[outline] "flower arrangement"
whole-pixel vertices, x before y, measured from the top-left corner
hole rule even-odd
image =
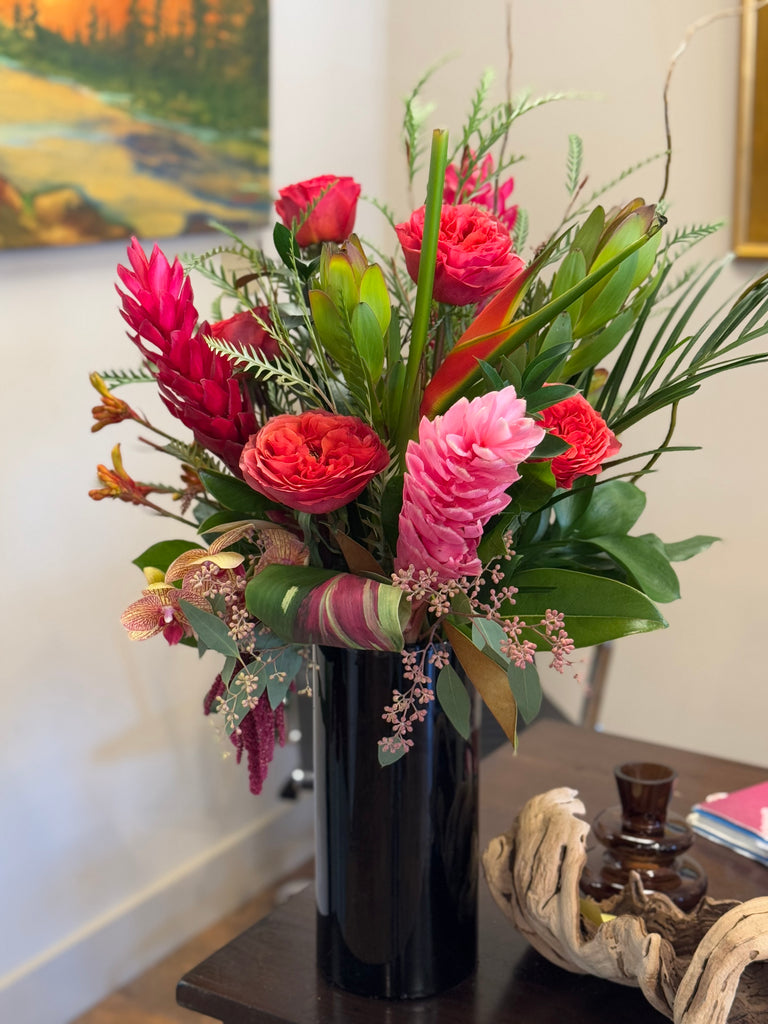
[[[543,101],[490,104],[486,78],[474,95],[468,120],[451,153],[446,132],[433,132],[425,203],[402,221],[379,205],[391,229],[392,251],[379,252],[353,234],[361,187],[349,177],[325,175],[280,190],[272,252],[263,251],[230,234],[222,246],[183,265],[155,246],[149,256],[135,238],[118,273],[121,311],[142,361],[138,371],[92,374],[99,395],[93,430],[130,420],[156,437],[144,441],[176,461],[179,480],[168,484],[140,483],[125,470],[119,443],[90,497],[123,500],[184,523],[186,538],[157,543],[134,560],[146,579],[140,596],[122,614],[131,639],[162,638],[224,657],[204,710],[219,713],[238,755],[248,753],[251,788],[258,793],[283,726],[288,689],[301,687],[307,655],[314,644],[402,652],[408,689],[383,708],[379,760],[385,765],[408,753],[430,701],[438,698],[459,732],[470,727],[466,693],[447,656],[445,640],[513,743],[518,711],[530,721],[542,697],[533,655],[543,651],[562,672],[574,649],[666,626],[657,605],[680,596],[672,563],[699,553],[716,539],[704,535],[669,544],[652,534],[632,534],[646,503],[640,483],[672,445],[678,405],[712,375],[768,358],[739,349],[767,331],[768,285],[763,279],[698,325],[695,316],[722,265],[672,275],[678,258],[711,229],[666,229],[662,208],[639,199],[606,211],[598,193],[584,201],[581,143],[571,136],[567,164],[568,206],[558,229],[523,260],[528,217],[512,202],[510,139],[515,123]],[[172,437],[115,394],[124,384],[155,386],[166,408],[193,438]],[[424,149],[416,109],[421,83],[407,102],[404,131],[411,182]],[[660,413],[663,437],[653,450],[632,451],[624,437],[631,426]],[[191,273],[202,273],[220,289],[213,321],[201,320],[193,295]],[[428,683],[428,663],[439,668],[435,694]],[[237,257],[239,270],[224,270],[221,254]]]

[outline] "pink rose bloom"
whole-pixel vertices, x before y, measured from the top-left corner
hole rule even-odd
[[[296,234],[297,243],[301,247],[324,242],[343,242],[352,233],[355,221],[357,201],[362,188],[350,177],[341,177],[333,175],[322,175],[279,190],[280,199],[275,202],[276,212],[286,227],[291,228],[294,221],[300,225]],[[321,193],[322,196],[306,218],[306,211]]]
[[[472,399],[461,398],[442,416],[420,421],[418,441],[410,441],[406,454],[406,471],[395,568],[434,569],[441,580],[475,576],[481,571],[477,548],[487,521],[508,506],[510,499],[506,491],[520,477],[518,466],[527,459],[546,433],[533,419],[525,415],[525,401],[518,398],[513,386]]]
[[[513,205],[508,208],[507,201],[514,188],[514,181],[512,177],[500,184],[496,191],[493,180],[494,164],[492,155],[488,154],[479,167],[475,166],[474,170],[467,177],[468,157],[464,156],[461,167],[461,177],[467,178],[459,189],[460,172],[454,164],[449,164],[446,170],[443,200],[447,204],[460,203],[472,203],[486,208],[502,222],[509,232],[513,230],[517,215],[517,206]]]
[[[257,317],[266,324],[271,324],[269,306],[259,306],[250,311],[241,311],[226,319],[209,325],[209,334],[214,338],[226,341],[236,346],[244,353],[259,353],[268,359],[274,359],[280,352],[278,341],[258,322]]]
[[[312,513],[322,513],[342,507],[358,496],[372,477],[388,466],[389,457],[386,447],[373,430],[356,417],[336,415],[322,411],[311,411],[297,415],[282,414],[270,419],[262,429],[248,440],[241,454],[240,466],[244,479],[253,489],[294,510]]]
[[[576,478],[586,475],[595,476],[601,472],[603,461],[618,453],[621,445],[602,417],[581,394],[577,394],[542,411],[541,425],[548,431],[571,445],[568,450],[552,459],[551,465],[558,487],[569,489]]]
[[[458,306],[478,303],[501,289],[525,268],[520,257],[512,251],[512,240],[509,232],[500,221],[482,208],[473,204],[442,206],[433,296],[436,301]],[[425,206],[414,211],[409,222],[397,225],[396,231],[405,256],[406,267],[412,279],[417,282],[423,235]]]

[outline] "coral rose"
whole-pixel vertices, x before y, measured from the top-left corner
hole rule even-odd
[[[209,325],[209,334],[214,338],[229,342],[245,353],[259,353],[269,360],[279,355],[279,345],[277,341],[262,324],[269,325],[271,321],[268,306],[259,306],[250,311],[241,311],[226,319]]]
[[[511,235],[501,222],[481,207],[471,204],[442,206],[433,296],[436,301],[461,306],[480,302],[505,286],[525,268],[521,258],[513,252]],[[408,271],[413,280],[417,282],[423,235],[425,208],[421,207],[412,214],[408,222],[397,225],[396,231],[403,250]]]
[[[561,438],[571,446],[568,450],[552,459],[552,468],[558,487],[569,489],[576,478],[587,475],[594,476],[601,472],[603,461],[619,452],[621,445],[602,417],[580,393],[543,410],[540,424],[549,432]]]
[[[322,242],[343,242],[352,232],[355,221],[357,201],[362,188],[353,178],[330,175],[321,175],[279,190],[280,199],[275,202],[276,212],[286,226],[292,228],[294,221],[298,226],[296,239],[299,246],[303,247]],[[307,216],[307,209],[315,204]]]
[[[281,414],[268,421],[262,429],[248,440],[241,454],[240,467],[246,482],[255,490],[297,511],[320,513],[340,508],[358,496],[372,478],[387,466],[389,457],[386,447],[373,430],[356,417],[336,415],[322,411],[309,411],[298,415]]]

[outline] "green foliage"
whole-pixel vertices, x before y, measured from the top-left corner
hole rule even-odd
[[[470,733],[470,721],[471,701],[465,685],[456,671],[449,664],[440,669],[436,682],[436,693],[438,701],[445,712],[450,722],[464,739],[469,739]]]
[[[142,570],[146,568],[155,568],[165,573],[173,561],[180,555],[199,546],[197,543],[183,540],[167,540],[152,545],[134,559],[132,563]]]

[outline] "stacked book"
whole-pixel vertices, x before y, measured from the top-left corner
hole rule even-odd
[[[687,820],[694,831],[717,843],[724,845],[743,855],[756,860],[768,867],[768,781],[729,793],[716,793],[709,796],[704,801],[693,806]]]

